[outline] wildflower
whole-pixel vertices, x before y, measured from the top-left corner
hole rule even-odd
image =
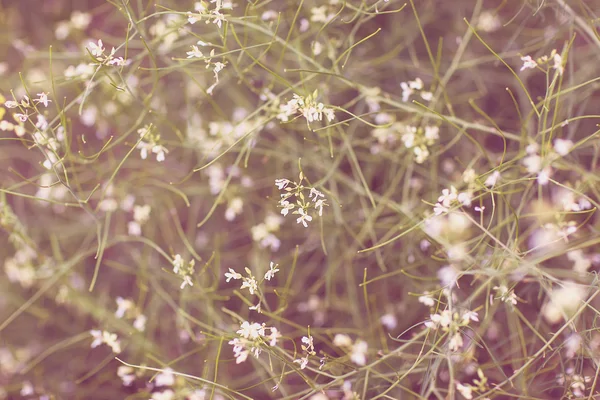
[[[27,113],[15,113],[14,115],[15,119],[21,122],[25,122],[27,121],[29,116],[28,115]]]
[[[191,279],[192,274],[195,272],[195,260],[193,259],[186,264],[181,256],[178,254],[175,255],[172,263],[173,267],[173,272],[178,275],[179,275],[182,280],[182,284],[180,285],[180,289],[183,289],[186,285],[193,286],[193,283]]]
[[[225,272],[226,282],[228,282],[232,279],[236,280],[241,279],[242,279],[242,275],[238,273],[234,270],[231,268],[229,268],[229,272]]]
[[[78,11],[74,11],[71,15],[70,22],[73,27],[79,30],[83,30],[87,28],[89,25],[92,19],[91,15],[87,13],[85,13]]]
[[[451,189],[443,189],[442,191],[442,195],[438,197],[438,202],[439,202],[445,207],[449,207],[457,198],[458,197],[456,188],[453,186],[451,186]]]
[[[9,100],[4,103],[4,104],[6,108],[10,108],[9,109],[18,107],[18,102],[10,100]]]
[[[418,299],[419,302],[427,306],[432,307],[435,305],[435,301],[429,292],[425,291]]]
[[[523,56],[525,57],[521,57],[521,59],[524,63],[520,70],[522,71],[526,69],[532,69],[537,67],[537,63],[530,57],[532,56]]]
[[[299,359],[294,360],[294,363],[296,363],[300,364],[300,369],[304,369],[307,365],[309,360],[308,361],[308,357],[304,357]]]
[[[277,269],[278,265],[279,264],[275,264],[272,262],[270,262],[270,267],[268,271],[266,272],[264,277],[266,280],[270,280],[275,274],[275,273],[279,271],[279,269]]]
[[[300,217],[297,218],[297,224],[302,223],[304,227],[308,227],[307,222],[308,220],[308,222],[312,221],[312,216],[308,215],[304,210],[303,208],[299,208],[298,210],[298,214],[300,214]]]
[[[352,362],[360,366],[364,366],[366,363],[366,354],[368,347],[367,343],[362,340],[358,340],[353,344],[350,358]]]
[[[38,98],[38,102],[42,104],[46,107],[48,107],[48,103],[52,101],[50,100],[49,100],[47,96],[49,93],[42,92],[37,94]]]
[[[140,205],[135,205],[133,209],[134,215],[133,217],[135,221],[141,224],[142,224],[148,221],[150,215],[151,207],[150,205],[138,206]]]
[[[350,347],[352,344],[352,340],[348,335],[344,334],[336,334],[333,341],[333,345],[339,347]]]
[[[105,50],[103,46],[102,39],[98,40],[97,44],[93,42],[89,42],[88,46],[90,46],[88,48],[94,57],[98,58],[102,57]]]
[[[243,321],[239,329],[236,333],[242,337],[246,339],[253,340],[257,339],[260,337],[265,336],[265,325],[257,323],[251,323],[247,321]]]
[[[487,10],[481,12],[477,21],[477,29],[486,32],[492,32],[497,30],[501,27],[501,23],[497,15],[497,14]]]
[[[161,372],[157,375],[154,382],[156,387],[165,386],[171,386],[175,383],[175,379],[172,368],[166,368]]]
[[[225,213],[225,219],[228,221],[233,221],[237,215],[238,215],[242,212],[243,206],[243,200],[239,197],[235,197],[229,201],[228,207]]]
[[[188,59],[193,58],[202,58],[204,57],[203,53],[199,50],[198,46],[194,45],[192,45],[192,50],[187,52],[186,51],[187,57]]]
[[[515,305],[517,304],[517,297],[513,290],[509,290],[505,285],[500,285],[502,286],[495,286],[494,289],[499,297],[503,302]]]
[[[455,332],[457,333],[452,334],[450,338],[450,340],[448,344],[450,350],[452,351],[456,351],[462,347],[464,343],[462,336],[459,332]]]
[[[397,319],[393,314],[389,313],[383,315],[380,319],[381,324],[387,328],[387,329],[392,330],[396,328],[398,323]]]
[[[131,367],[123,365],[120,365],[117,370],[117,374],[121,379],[123,383],[124,386],[129,386],[132,384],[135,379],[134,369]]]
[[[248,272],[250,276],[246,278],[242,278],[243,280],[242,284],[240,289],[244,290],[242,289],[248,288],[249,291],[252,296],[258,289],[258,283],[254,277],[250,275],[248,268],[246,268],[247,273]]]
[[[554,149],[556,153],[562,156],[566,156],[570,151],[573,146],[573,142],[571,140],[557,139],[556,139],[554,143]]]
[[[141,332],[143,332],[144,331],[146,326],[147,318],[145,315],[141,314],[139,314],[136,318],[133,323],[133,327],[137,330]]]
[[[552,54],[553,64],[553,68],[557,70],[560,76],[561,75],[562,75],[564,71],[563,62],[562,56],[555,51],[557,50],[553,50]]]
[[[275,182],[279,190],[281,190],[287,187],[287,185],[291,182],[287,179],[276,179]]]
[[[128,63],[129,62],[122,57],[114,57],[116,58],[111,58],[108,62],[109,65],[124,66],[126,66]]]
[[[484,183],[485,186],[490,187],[494,187],[500,177],[500,173],[499,171],[495,171],[487,177]]]
[[[115,316],[118,318],[123,318],[126,312],[134,308],[134,304],[131,300],[125,299],[119,296],[116,299],[116,300],[118,307],[116,313],[115,311]]]
[[[562,287],[552,290],[549,295],[549,300],[542,309],[542,315],[551,325],[559,322],[565,317],[569,318],[578,308],[585,298],[587,292],[584,286],[568,281],[566,281]]]
[[[102,344],[106,344],[111,348],[114,353],[120,353],[121,351],[120,342],[117,335],[115,333],[111,333],[106,331],[95,330],[91,330],[90,333],[94,339],[91,345],[91,348],[95,348]]]
[[[153,392],[151,397],[150,400],[173,400],[175,397],[175,393],[172,389],[167,389],[167,390],[160,392]]]
[[[437,126],[426,126],[425,128],[425,132],[424,134],[427,145],[433,145],[433,143],[439,139],[439,127]]]
[[[472,394],[473,388],[469,385],[463,385],[459,382],[456,383],[457,390],[465,399],[469,400],[473,399],[473,392]]]

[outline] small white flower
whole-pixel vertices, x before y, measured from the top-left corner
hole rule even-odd
[[[556,53],[555,53],[553,57],[553,68],[557,70],[560,76],[561,75],[562,75],[564,71],[562,56],[560,54]]]
[[[366,363],[366,354],[368,349],[368,345],[365,341],[361,340],[357,340],[352,347],[350,359],[351,361],[360,366],[364,366]]]
[[[147,322],[147,318],[145,315],[141,314],[137,316],[133,323],[134,328],[139,331],[142,332],[145,330],[146,322]]]
[[[123,383],[124,386],[130,386],[133,382],[135,379],[134,369],[131,367],[123,365],[122,365],[118,367],[117,374],[121,379]]]
[[[186,51],[187,57],[188,59],[193,58],[202,58],[204,57],[203,53],[199,50],[198,46],[194,45],[192,45],[192,50],[187,52]]]
[[[139,223],[142,224],[148,221],[150,216],[151,209],[151,205],[142,205],[144,206],[135,205],[133,209],[134,215],[134,220]]]
[[[39,103],[44,104],[45,107],[47,107],[49,102],[51,102],[52,101],[47,98],[48,93],[43,92],[39,93],[36,95],[39,97],[38,100]]]
[[[228,221],[233,221],[237,215],[241,214],[241,213],[243,209],[243,200],[239,197],[235,197],[229,201],[228,207],[225,213],[225,219]]]
[[[442,191],[442,195],[438,197],[438,202],[439,202],[445,207],[450,207],[451,204],[456,200],[458,196],[456,188],[453,186],[451,186],[451,189],[443,189]]]
[[[287,185],[291,182],[287,179],[277,179],[276,178],[275,183],[279,190],[281,190],[287,187]]]
[[[252,296],[258,289],[258,283],[254,277],[252,276],[251,276],[247,278],[243,278],[243,282],[240,289],[244,290],[242,289],[248,288],[249,291]]]
[[[97,44],[93,42],[89,42],[88,46],[90,46],[88,48],[92,54],[93,55],[98,58],[102,56],[105,50],[103,46],[102,39],[98,40]]]
[[[258,323],[250,323],[247,321],[243,321],[241,325],[240,324],[240,329],[236,333],[245,339],[254,340],[258,339],[260,337],[265,337],[265,326]]]
[[[456,383],[457,390],[464,398],[468,400],[472,400],[473,399],[472,388],[470,385],[468,386],[463,385],[459,382]]]
[[[554,149],[556,153],[562,156],[566,156],[570,151],[574,144],[571,140],[560,139],[556,139],[554,143]]]
[[[231,268],[229,268],[229,272],[225,272],[226,282],[228,282],[232,279],[236,280],[241,279],[242,279],[242,275]]]
[[[24,113],[15,113],[14,115],[15,119],[16,119],[21,122],[26,122],[28,119],[28,117],[27,113],[23,114]]]
[[[458,332],[457,332],[451,336],[449,343],[449,349],[452,351],[456,351],[462,347],[464,343],[463,340],[462,335]]]
[[[167,368],[157,375],[154,382],[155,382],[155,386],[159,387],[162,386],[172,386],[175,382],[175,377],[171,368]]]
[[[304,358],[294,360],[294,363],[299,363],[300,365],[300,369],[304,369],[307,366],[308,362],[308,357],[302,357]]]
[[[268,271],[266,272],[264,277],[266,280],[270,280],[275,274],[275,273],[279,271],[279,269],[277,269],[278,265],[279,264],[275,264],[272,262],[270,262],[270,267]]]
[[[174,273],[178,273],[182,270],[184,263],[184,261],[181,255],[179,254],[178,254],[174,256],[173,265],[173,271]]]
[[[470,207],[471,205],[471,200],[472,196],[470,193],[466,192],[461,192],[463,193],[458,194],[457,199],[463,206]]]
[[[388,330],[392,330],[396,328],[398,323],[397,319],[393,314],[389,313],[383,315],[380,319],[381,324],[387,328]]]
[[[524,63],[520,70],[522,71],[526,69],[532,69],[537,67],[537,63],[528,55],[528,56],[521,57],[521,59],[523,62]]]
[[[471,321],[475,321],[477,322],[479,321],[478,317],[478,313],[473,311],[466,311],[462,316],[462,320],[463,324],[467,324]]]
[[[125,299],[119,296],[116,298],[117,306],[117,310],[114,315],[118,318],[123,318],[126,312],[129,310],[134,308],[134,304],[131,300]]]
[[[153,392],[151,397],[150,400],[172,400],[175,398],[175,394],[173,390],[169,389],[166,390],[161,392]]]
[[[500,177],[500,172],[498,171],[494,171],[493,173],[489,175],[484,183],[485,186],[490,187],[494,187]]]
[[[344,334],[336,334],[333,341],[333,345],[339,347],[345,347],[349,348],[352,344],[352,340],[348,335]]]
[[[303,208],[299,208],[298,211],[300,217],[297,218],[297,222],[298,224],[302,223],[304,227],[308,227],[307,220],[308,222],[312,221],[312,216],[308,215],[304,210]]]
[[[269,345],[273,347],[274,346],[277,344],[277,340],[282,336],[277,329],[278,328],[273,327],[269,329],[272,331],[268,337],[269,341]]]
[[[423,295],[418,298],[418,301],[423,304],[427,306],[432,307],[435,305],[435,301],[429,292],[424,292]]]

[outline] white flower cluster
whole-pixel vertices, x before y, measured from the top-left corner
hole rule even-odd
[[[324,114],[328,122],[331,122],[335,117],[334,109],[326,107],[323,103],[317,102],[318,92],[316,89],[313,93],[305,97],[295,94],[294,94],[292,99],[285,104],[279,106],[279,113],[276,118],[283,122],[288,122],[291,116],[298,114],[301,114],[307,121],[308,126],[311,122],[322,121]]]
[[[5,101],[4,106],[8,109],[19,108],[19,112],[12,114],[16,124],[11,123],[5,120],[0,122],[0,130],[5,131],[13,131],[19,137],[23,137],[26,132],[24,123],[28,121],[33,125],[35,129],[32,135],[33,140],[43,152],[46,158],[42,165],[48,170],[52,170],[53,166],[61,167],[62,163],[59,160],[58,152],[65,138],[63,126],[59,126],[54,129],[50,127],[48,122],[44,116],[38,112],[37,107],[44,105],[46,109],[51,101],[48,97],[48,93],[42,92],[37,94],[38,98],[32,100],[27,96],[23,97],[20,102],[13,100]],[[34,114],[36,117],[36,122],[31,121]]]
[[[281,242],[274,233],[278,232],[283,220],[279,215],[268,214],[264,221],[252,227],[251,230],[253,240],[258,243],[260,248],[270,248],[271,251],[277,251],[281,244]]]
[[[434,330],[441,328],[442,331],[447,332],[450,338],[449,343],[449,349],[452,351],[456,351],[463,346],[463,338],[460,332],[461,328],[467,327],[471,321],[479,321],[477,313],[472,311],[466,311],[461,314],[449,310],[445,310],[440,313],[430,315],[430,320],[425,322],[425,326]]]
[[[194,12],[187,12],[187,18],[189,23],[194,24],[198,21],[204,19],[206,24],[211,22],[221,28],[223,21],[226,21],[225,15],[220,10],[231,10],[233,7],[233,2],[226,0],[211,0],[211,3],[215,3],[215,7],[211,10],[209,10],[209,6],[207,2],[203,0],[195,3],[194,8]]]
[[[345,334],[336,334],[333,341],[334,346],[340,347],[346,350],[350,355],[350,360],[354,363],[359,366],[364,366],[367,360],[366,357],[368,349],[368,345],[365,341],[358,339],[353,342],[349,336]]]
[[[249,307],[250,310],[254,310],[261,314],[261,304],[263,300],[262,296],[259,292],[259,283],[258,281],[250,269],[246,267],[245,272],[249,276],[245,277],[231,268],[224,274],[228,283],[231,280],[242,280],[241,290],[248,289],[250,295],[258,294],[259,298],[259,301],[257,305]],[[279,265],[271,261],[269,268],[264,275],[264,279],[270,281],[275,275],[279,271],[278,267]]]
[[[402,132],[403,132],[401,138],[406,148],[412,150],[416,162],[420,164],[424,162],[430,155],[428,148],[433,145],[439,140],[439,127],[435,126],[425,126],[424,128],[411,126],[401,126]]]
[[[133,324],[134,328],[142,333],[145,329],[147,317],[141,313],[139,309],[132,300],[123,298],[119,296],[116,299],[117,307],[117,311],[115,312],[115,316],[120,319],[125,318],[130,319],[134,319]]]
[[[517,305],[517,297],[512,289],[508,289],[506,285],[500,285],[493,288],[496,292],[496,298],[499,299],[505,303],[513,305]],[[490,304],[492,304],[494,298],[493,295],[490,295]]]
[[[450,207],[457,204],[461,204],[462,206],[469,207],[471,206],[472,198],[472,193],[467,191],[468,192],[460,192],[453,186],[449,189],[443,189],[441,196],[438,197],[438,203],[435,204],[434,209],[434,215],[440,215],[448,213],[450,211]]]
[[[94,330],[89,331],[92,336],[94,340],[91,344],[91,348],[95,348],[101,345],[101,344],[105,344],[111,348],[113,352],[117,354],[121,352],[121,346],[117,334],[106,331]]]
[[[126,66],[129,62],[121,57],[113,57],[117,50],[113,47],[111,50],[110,54],[106,55],[104,54],[105,50],[103,43],[100,38],[97,43],[89,42],[87,48],[94,58],[104,65]]]
[[[205,156],[210,159],[214,159],[218,155],[245,136],[258,134],[264,127],[266,123],[266,117],[259,115],[249,118],[247,109],[240,107],[236,107],[233,111],[230,120],[213,120],[205,124],[199,114],[195,113],[188,119],[187,134],[187,140]],[[253,139],[250,139],[250,145],[253,146]]]
[[[89,25],[91,23],[92,17],[89,13],[85,13],[78,11],[74,11],[71,15],[69,20],[59,22],[55,29],[55,35],[58,40],[62,40],[66,39],[73,29],[79,31],[84,31]]]
[[[316,355],[313,338],[310,334],[307,336],[303,336],[301,340],[302,342],[301,348],[304,353],[304,356],[298,359],[294,360],[294,363],[298,363],[300,365],[300,369],[305,369],[309,361],[309,357]]]
[[[306,187],[302,185],[304,177],[302,173],[299,174],[299,183],[291,181],[287,179],[276,179],[275,184],[279,190],[285,191],[280,196],[279,206],[281,209],[281,214],[286,216],[290,210],[294,210],[292,213],[300,216],[296,220],[298,224],[302,223],[304,227],[308,227],[308,222],[312,221],[313,217],[308,213],[312,209],[317,210],[320,217],[322,217],[323,207],[328,205],[323,193],[312,187]],[[303,191],[310,191],[307,200]],[[294,203],[289,201],[293,197],[297,201]]]
[[[578,309],[585,300],[588,291],[586,286],[575,283],[576,282],[567,281],[560,287],[554,289],[550,292],[548,301],[542,309],[542,314],[548,323],[553,324],[559,323],[564,319],[570,318]]]
[[[558,53],[556,49],[553,49],[550,55],[548,56],[545,55],[535,60],[529,55],[521,57],[521,61],[523,61],[523,64],[520,70],[531,69],[537,68],[541,64],[546,64],[552,61],[552,68],[556,70],[560,76],[563,74],[564,70],[563,58],[561,54]]]
[[[156,133],[156,131],[153,125],[145,125],[144,127],[137,130],[140,137],[140,140],[137,145],[136,148],[140,150],[140,157],[145,160],[148,156],[149,152],[156,154],[156,159],[159,163],[165,160],[165,155],[169,152],[164,146],[160,145],[160,135]]]
[[[400,86],[402,90],[402,101],[407,102],[411,96],[415,93],[419,93],[422,99],[426,101],[430,101],[433,97],[432,93],[428,91],[424,91],[424,82],[419,78],[414,79],[416,80],[405,82],[401,82]]]
[[[203,58],[206,64],[206,69],[212,68],[213,73],[215,78],[215,83],[208,88],[207,91],[208,94],[212,95],[214,89],[217,85],[219,81],[219,72],[225,68],[226,64],[222,62],[213,62],[212,59],[215,55],[215,49],[212,49],[208,55],[206,55],[200,50],[198,46],[208,46],[208,44],[202,41],[198,41],[196,45],[191,45],[191,50],[186,52],[188,59],[199,58]]]
[[[594,379],[590,376],[584,376],[579,374],[575,374],[575,369],[572,367],[570,367],[565,370],[565,373],[558,374],[557,379],[557,383],[561,385],[567,385],[568,389],[572,395],[577,398],[585,397],[586,387],[585,383],[591,383]]]
[[[469,384],[464,385],[460,382],[456,382],[456,386],[457,390],[465,399],[469,400],[473,399],[474,392],[484,393],[488,391],[489,387],[487,378],[484,374],[481,368],[477,368],[477,374],[479,379],[473,379],[473,385]]]
[[[266,327],[265,324],[253,323],[244,320],[239,329],[236,333],[241,337],[237,337],[228,342],[233,348],[234,355],[236,359],[236,364],[239,364],[245,361],[250,354],[251,354],[258,359],[263,347],[267,342],[272,347],[277,345],[277,342],[281,335],[276,327]],[[267,329],[270,333],[267,335]]]
[[[195,271],[195,261],[196,260],[192,259],[186,264],[180,254],[175,255],[172,263],[173,267],[173,272],[181,277],[182,283],[179,289],[183,289],[186,285],[193,286],[193,283],[191,278]]]

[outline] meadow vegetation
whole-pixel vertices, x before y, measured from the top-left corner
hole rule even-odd
[[[0,393],[0,399],[287,399],[301,400],[598,398],[600,391],[599,270],[600,266],[599,171],[600,0],[185,0],[50,1],[0,1]]]

